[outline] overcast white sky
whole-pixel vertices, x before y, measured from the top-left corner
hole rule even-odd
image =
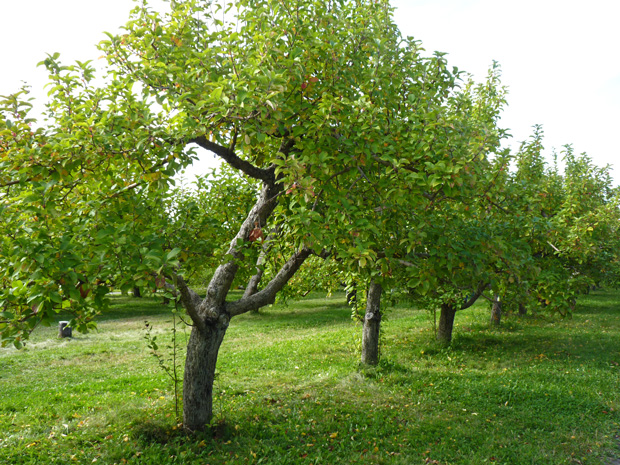
[[[534,124],[542,124],[546,133],[545,146],[550,150],[571,143],[577,152],[587,152],[598,165],[612,164],[618,167],[614,173],[616,182],[620,181],[620,148],[618,141],[620,124],[620,0],[446,0],[390,0],[397,9],[395,17],[403,33],[421,40],[428,53],[437,50],[448,53],[449,63],[473,74],[479,80],[483,80],[492,61],[497,60],[503,68],[503,83],[509,87],[508,105],[501,124],[510,129],[516,143],[528,137]],[[44,59],[47,53],[60,52],[64,61],[95,59],[101,54],[93,47],[103,36],[102,31],[116,31],[125,21],[134,3],[130,0],[18,0],[0,0],[2,6],[0,23],[0,96],[16,91],[24,80],[39,90],[45,82],[45,72],[35,64]]]

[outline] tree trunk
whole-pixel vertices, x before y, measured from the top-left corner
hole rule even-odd
[[[235,301],[227,301],[227,297],[240,265],[246,261],[243,244],[250,243],[262,235],[262,229],[278,204],[278,197],[284,185],[279,183],[273,166],[266,169],[261,169],[238,157],[232,150],[207,140],[203,135],[191,141],[217,154],[234,168],[242,171],[247,175],[263,182],[261,193],[235,236],[231,241],[227,254],[230,258],[219,265],[211,278],[204,298],[188,287],[182,276],[173,274],[174,281],[184,307],[193,324],[186,357],[183,392],[183,422],[186,429],[192,431],[204,430],[213,418],[213,385],[218,353],[231,318],[273,303],[277,294],[314,251],[305,247],[295,250],[272,279],[259,291],[254,292]],[[291,151],[295,143],[294,138],[284,138],[279,151],[285,156]]]
[[[210,423],[213,416],[213,386],[218,352],[228,326],[228,319],[220,317],[216,323],[206,325],[203,332],[196,327],[192,328],[187,348],[187,356],[185,366],[183,393],[183,423],[185,428],[191,431],[201,431]]]
[[[366,311],[364,321],[362,344],[362,353],[361,360],[363,364],[372,365],[376,365],[379,360],[379,339],[381,316],[380,304],[382,289],[381,285],[372,280],[368,289]]]
[[[454,322],[456,311],[455,305],[443,303],[441,307],[440,317],[437,335],[437,340],[444,343],[449,344],[451,341]]]
[[[501,322],[502,311],[500,299],[499,295],[495,294],[493,299],[491,315],[491,326],[500,326]]]
[[[576,308],[576,298],[574,297],[569,299],[569,307],[572,314],[575,310]]]
[[[518,308],[518,312],[520,316],[524,316],[527,314],[527,310],[526,306],[522,303],[519,303]]]
[[[136,286],[134,286],[132,291],[134,299],[135,298],[141,298],[141,295],[140,288]]]

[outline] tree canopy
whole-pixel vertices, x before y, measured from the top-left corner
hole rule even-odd
[[[610,236],[616,233],[617,204],[605,170],[597,171],[586,158],[567,153],[568,167],[563,178],[542,167],[536,139],[519,153],[516,172],[508,173],[510,155],[500,146],[507,133],[497,125],[505,100],[498,66],[492,66],[487,81],[477,84],[449,66],[443,54],[426,55],[419,41],[399,35],[388,1],[352,0],[237,0],[229,3],[170,0],[167,12],[155,11],[144,1],[133,10],[123,32],[99,44],[108,66],[100,81],[89,61],[64,66],[56,54],[42,62],[50,74],[49,98],[42,125],[32,120],[24,91],[0,99],[0,298],[2,342],[20,346],[37,323],[48,323],[61,309],[73,312],[72,327],[88,329],[113,289],[164,289],[183,304],[192,325],[184,379],[184,426],[201,430],[212,418],[212,387],[219,348],[231,318],[269,304],[311,256],[313,261],[330,258],[332,265],[376,286],[399,286],[452,308],[490,288],[499,292],[511,282],[532,283],[530,293],[551,301],[544,289],[553,280],[534,279],[553,256],[553,276],[563,280],[580,279],[580,273],[593,272],[604,260],[618,262]],[[198,146],[223,159],[228,168],[198,182],[194,190],[175,189],[173,176],[194,160]],[[244,296],[231,301],[230,289],[244,284]],[[520,200],[515,187],[524,185],[529,193]],[[580,197],[584,190],[590,193],[586,203]]]

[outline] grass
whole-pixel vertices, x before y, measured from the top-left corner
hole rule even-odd
[[[215,391],[215,420],[207,433],[184,436],[175,420],[172,384],[147,349],[144,339],[144,319],[151,321],[161,347],[170,338],[171,310],[152,299],[115,298],[114,306],[94,333],[67,340],[56,339],[57,328],[38,328],[26,350],[0,349],[0,463],[15,464],[78,463],[127,464],[476,464],[611,464],[620,457],[616,436],[620,429],[620,292],[598,292],[582,298],[572,319],[508,316],[499,330],[488,327],[489,309],[481,306],[458,313],[453,344],[448,348],[434,344],[432,318],[430,313],[401,306],[390,310],[383,326],[382,362],[375,368],[358,367],[361,328],[353,323],[343,297],[323,298],[317,294],[306,300],[235,318],[221,347]]]

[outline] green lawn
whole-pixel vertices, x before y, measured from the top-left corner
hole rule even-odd
[[[150,299],[114,298],[114,308],[101,321],[97,332],[59,341],[56,328],[38,328],[26,350],[0,349],[0,464],[74,463],[128,464],[485,464],[608,464],[620,457],[616,436],[620,429],[620,292],[598,292],[582,298],[572,319],[508,316],[500,329],[490,329],[488,307],[475,307],[457,314],[454,343],[446,349],[433,343],[433,318],[425,311],[401,307],[390,309],[384,325],[382,362],[377,368],[361,370],[358,365],[361,328],[352,322],[342,295],[326,299],[315,293],[313,298],[234,319],[220,351],[215,404],[216,419],[208,433],[187,437],[175,423],[173,384],[146,348],[144,321],[149,320],[161,346],[170,339],[171,310]]]

